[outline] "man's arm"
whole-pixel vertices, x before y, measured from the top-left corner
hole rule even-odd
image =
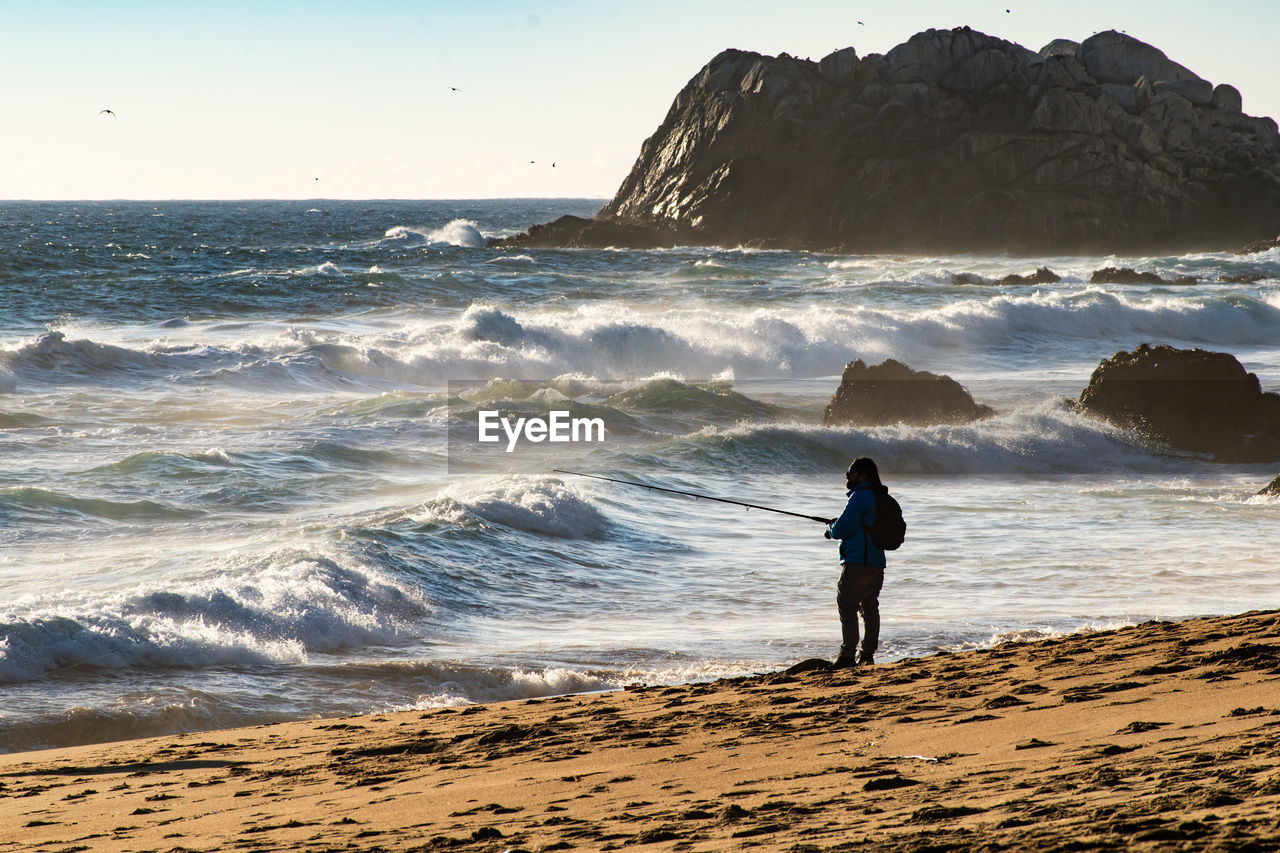
[[[828,528],[829,538],[838,539],[850,538],[861,528],[864,509],[860,504],[856,491],[850,498],[840,517],[834,520]]]

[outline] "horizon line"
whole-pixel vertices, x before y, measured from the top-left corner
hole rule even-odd
[[[0,204],[11,203],[44,203],[67,202],[83,203],[116,202],[154,203],[175,202],[372,202],[376,201],[429,202],[521,201],[526,200],[565,201],[609,201],[612,197],[578,196],[486,196],[482,197],[463,197],[437,198],[415,197],[334,197],[296,198],[270,197],[214,198],[179,197],[161,198],[8,198],[0,199]]]

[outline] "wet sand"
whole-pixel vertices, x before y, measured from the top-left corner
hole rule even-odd
[[[390,715],[304,722],[0,756],[0,851],[435,850],[767,850],[828,851],[866,843],[883,850],[1173,849],[1280,850],[1280,611],[1151,624],[1109,632],[914,659],[854,671],[781,673],[718,682]]]

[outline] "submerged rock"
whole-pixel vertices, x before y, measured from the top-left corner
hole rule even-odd
[[[525,237],[526,245],[737,245],[850,252],[917,251],[983,251],[1101,253],[1231,247],[1280,233],[1280,135],[1274,120],[1243,115],[1236,89],[1203,80],[1152,46],[1112,30],[1075,43],[1056,39],[1039,52],[966,28],[924,31],[886,53],[865,55],[845,47],[818,62],[728,49],[711,60],[680,92],[616,194],[595,219]]]
[[[1222,462],[1267,462],[1280,460],[1280,395],[1262,392],[1256,375],[1247,372],[1233,355],[1196,349],[1186,350],[1142,344],[1133,353],[1122,351],[1099,364],[1078,401],[1079,409],[1124,427],[1136,429],[1151,438],[1181,450],[1207,454]]]
[[[949,377],[912,369],[892,359],[870,368],[860,358],[848,364],[843,371],[840,385],[824,412],[822,424],[829,426],[838,425],[872,426],[903,423],[913,425],[960,424],[992,416],[994,412],[990,407],[976,403],[962,386]]]
[[[1197,283],[1197,279],[1193,276],[1179,276],[1173,279],[1167,279],[1154,272],[1139,272],[1129,268],[1121,268],[1108,267],[1095,271],[1090,278],[1090,283],[1137,284],[1168,284],[1193,285]]]
[[[1046,267],[1040,267],[1033,273],[1028,275],[1010,274],[1005,276],[1000,280],[1000,284],[1005,285],[1054,283],[1061,281],[1061,277]]]
[[[997,284],[1002,286],[1051,283],[1058,283],[1062,278],[1046,267],[1040,267],[1032,273],[1026,275],[1018,274],[1007,274],[998,280],[989,281],[977,273],[964,272],[952,275],[952,284]]]

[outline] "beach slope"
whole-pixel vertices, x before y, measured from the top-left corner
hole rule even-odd
[[[455,850],[830,850],[866,842],[885,850],[1108,849],[1280,850],[1280,611],[1146,624],[1117,630],[902,661],[865,670],[766,675],[712,683],[262,727],[0,756],[0,851]]]

